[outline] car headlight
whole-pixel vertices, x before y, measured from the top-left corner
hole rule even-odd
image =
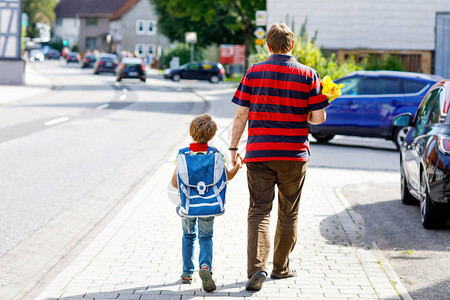
[[[170,69],[165,69],[163,72],[164,75],[169,75],[171,71]]]
[[[438,148],[440,152],[446,155],[450,155],[450,139],[441,136],[437,136],[437,140]]]

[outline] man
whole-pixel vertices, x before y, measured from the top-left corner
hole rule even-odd
[[[295,276],[289,268],[289,255],[297,241],[297,222],[301,192],[309,158],[308,123],[321,125],[326,119],[326,113],[324,109],[328,104],[327,97],[321,94],[321,81],[316,71],[296,61],[291,54],[294,43],[294,33],[284,24],[273,24],[267,33],[266,40],[271,55],[267,60],[257,63],[250,67],[244,76],[232,100],[238,107],[233,126],[230,148],[233,165],[237,162],[237,147],[248,120],[248,138],[245,158],[250,199],[248,215],[248,266],[247,273],[249,278],[245,289],[252,291],[259,291],[268,273],[267,261],[270,248],[269,217],[274,197],[274,186],[278,186],[278,218],[274,244],[273,268],[270,278],[279,279]]]

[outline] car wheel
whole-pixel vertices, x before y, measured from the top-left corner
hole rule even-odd
[[[400,150],[400,148],[404,141],[408,132],[408,127],[401,127],[396,129],[393,140],[396,145],[397,149]]]
[[[433,203],[430,198],[427,183],[426,174],[424,170],[421,175],[420,192],[420,208],[422,223],[423,227],[427,229],[435,229],[442,228],[446,225],[447,215],[447,210]]]
[[[313,133],[315,134],[310,134],[318,141],[316,142],[322,143],[326,143],[335,137],[333,136],[335,135],[329,135],[317,133]]]
[[[115,81],[120,82],[121,80],[121,78],[119,77],[115,79],[117,80]]]
[[[180,81],[181,77],[179,74],[175,74],[172,76],[172,80],[177,82]]]
[[[142,83],[143,82],[146,82],[146,78],[141,78]]]
[[[218,83],[219,81],[219,77],[216,75],[212,75],[209,80],[211,83]]]
[[[412,196],[408,189],[407,184],[406,177],[404,176],[404,172],[402,166],[401,167],[401,199],[403,204],[408,205],[416,204],[417,202],[416,198]]]

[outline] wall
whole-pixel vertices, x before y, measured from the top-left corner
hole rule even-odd
[[[61,25],[59,25],[55,24],[54,29],[54,34],[56,39],[60,39],[64,40],[65,39],[69,41],[69,46],[71,47],[76,44],[79,44],[80,30],[80,23],[79,19],[75,18],[62,18],[61,21]]]
[[[86,45],[86,38],[91,37],[97,39],[97,49],[101,51],[108,51],[108,46],[105,40],[106,34],[110,33],[109,32],[109,23],[108,18],[111,16],[89,16],[92,17],[97,17],[98,21],[97,25],[88,25],[86,24],[88,16],[81,16],[80,19],[80,30],[79,51],[84,52],[87,50]]]
[[[267,0],[268,23],[281,22],[286,22],[287,18],[294,21],[298,29],[304,21],[306,16],[308,17],[308,31],[318,30],[318,45],[328,49],[356,49],[360,48],[369,49],[414,50],[435,50],[435,26],[436,12],[450,11],[450,1],[445,0],[319,0]]]
[[[122,16],[121,21],[120,33],[121,37],[120,46],[121,50],[127,50],[134,51],[137,44],[142,44],[146,45],[150,44],[155,45],[155,48],[161,47],[163,49],[169,45],[168,39],[164,36],[158,34],[156,25],[158,18],[148,0],[141,0],[131,9]],[[136,20],[153,20],[155,25],[156,30],[156,34],[148,34],[138,35],[136,32]]]

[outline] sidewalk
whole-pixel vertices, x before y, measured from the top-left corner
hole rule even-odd
[[[302,198],[297,246],[291,255],[291,268],[297,271],[297,277],[275,281],[268,278],[259,292],[253,293],[245,291],[246,275],[246,215],[248,207],[248,197],[245,166],[228,185],[227,207],[225,215],[216,218],[215,225],[213,270],[218,290],[212,293],[203,292],[197,271],[191,285],[181,284],[181,222],[175,211],[176,196],[168,184],[174,168],[173,157],[170,157],[149,181],[106,227],[102,233],[62,272],[50,283],[37,299],[197,299],[214,298],[271,299],[401,299],[395,285],[402,292],[401,283],[395,281],[395,274],[388,277],[383,261],[374,250],[364,245],[363,218],[354,212],[340,192],[340,187],[347,182],[358,183],[369,179],[373,172],[314,168],[309,169]],[[221,131],[229,130],[231,119],[219,119],[218,124]],[[220,139],[215,138],[213,145],[223,149]],[[272,236],[275,230],[275,214],[272,214]],[[275,203],[273,212],[278,211]]]
[[[16,86],[12,85],[0,85],[0,105],[16,101],[21,100],[39,95],[49,91],[52,87],[51,81],[42,75],[32,67],[30,62],[26,62],[24,77],[24,84]]]

